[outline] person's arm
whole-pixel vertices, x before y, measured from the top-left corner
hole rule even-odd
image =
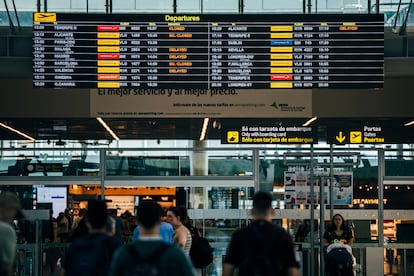
[[[295,267],[292,267],[288,268],[288,276],[299,276],[299,270]]]
[[[223,269],[223,276],[233,276],[234,273],[236,269],[242,261],[243,260],[245,248],[243,247],[245,242],[247,242],[242,238],[246,236],[242,234],[244,230],[235,230],[237,231],[233,232],[232,236],[227,248],[226,255],[224,260]]]
[[[325,238],[323,238],[322,243],[322,245],[326,247],[327,246],[329,245],[329,241]]]
[[[11,225],[7,224],[1,224],[1,231],[0,235],[2,239],[0,250],[0,275],[7,275],[5,276],[13,275],[14,266],[13,265],[15,259],[16,251],[16,236],[15,231]]]
[[[235,266],[229,263],[224,263],[222,276],[233,276],[235,268]]]
[[[350,236],[350,237],[347,243],[348,243],[348,245],[352,246],[352,245],[354,241],[354,230],[350,228],[349,230]]]
[[[184,248],[186,243],[187,235],[186,228],[184,227],[180,227],[176,233],[175,238],[174,236],[174,241],[176,245],[182,248]]]
[[[6,263],[1,263],[0,266],[0,275],[9,276],[13,275],[13,269],[12,271],[13,266],[12,264]]]
[[[322,241],[322,245],[325,247],[329,246],[331,239],[329,229],[325,231],[323,237]]]
[[[136,241],[138,238],[140,233],[139,229],[139,225],[138,227],[137,225],[133,232],[132,241]]]

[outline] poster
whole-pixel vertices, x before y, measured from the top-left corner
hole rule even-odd
[[[311,204],[311,187],[310,172],[296,172],[286,171],[284,175],[285,194],[284,196],[285,204]],[[334,173],[333,177],[333,186],[332,184],[333,195],[332,199],[334,205],[348,205],[352,204],[353,196],[353,177],[352,172],[341,172],[339,173]],[[313,176],[314,196],[314,204],[320,204],[320,185],[323,185],[323,192],[324,204],[330,204],[329,185],[330,187],[331,178],[328,173],[318,173]]]

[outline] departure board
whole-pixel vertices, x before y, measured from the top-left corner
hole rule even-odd
[[[40,88],[96,88],[189,89],[263,89],[364,88],[382,88],[384,80],[384,32],[383,15],[375,14],[222,14],[184,15],[74,14],[35,13],[33,28],[33,86]]]

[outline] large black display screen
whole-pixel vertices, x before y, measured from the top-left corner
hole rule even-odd
[[[383,88],[384,40],[383,15],[373,14],[254,14],[239,15],[233,14],[179,15],[77,14],[35,13],[33,28],[33,86],[50,88],[155,88],[243,89],[379,88]]]

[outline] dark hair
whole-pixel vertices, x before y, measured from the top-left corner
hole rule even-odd
[[[334,214],[331,220],[330,226],[333,231],[335,229],[334,218],[336,217],[340,217],[342,220],[341,229],[344,230],[348,230],[348,227],[345,221],[345,220],[341,214],[337,213],[335,214]]]
[[[137,208],[137,219],[139,223],[142,227],[146,229],[150,229],[154,227],[156,224],[160,223],[162,214],[162,210],[161,206],[157,203],[153,201],[142,201]]]
[[[92,199],[88,200],[88,207],[85,215],[87,220],[90,224],[92,228],[96,229],[100,229],[104,227],[107,221],[108,215],[107,205],[106,205],[105,201],[95,199]]]
[[[180,217],[180,221],[182,222],[184,218],[185,220],[185,215],[183,214],[181,209],[177,207],[171,207],[167,210],[170,211],[173,213],[174,213],[175,216]]]
[[[272,196],[269,192],[259,191],[253,197],[253,209],[256,214],[266,214],[269,209],[271,209],[272,205]]]

